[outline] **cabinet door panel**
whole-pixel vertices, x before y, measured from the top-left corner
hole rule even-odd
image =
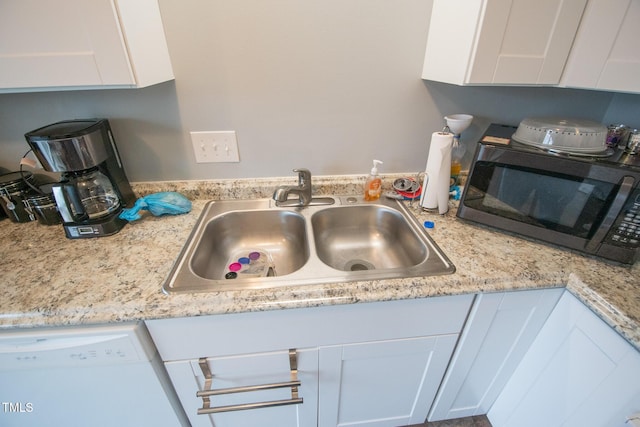
[[[298,391],[303,400],[301,404],[201,415],[197,414],[198,409],[203,407],[203,399],[196,396],[196,391],[205,389],[205,379],[198,360],[167,362],[166,366],[175,388],[193,426],[237,427],[268,426],[299,427],[315,425],[317,410],[317,377],[318,361],[316,349],[298,350],[298,378],[302,384]],[[213,375],[212,389],[216,389],[282,382],[290,380],[289,357],[287,351],[214,358],[208,358],[207,362]],[[210,397],[212,407],[291,399],[291,388],[276,389],[229,394]]]
[[[77,53],[69,52],[60,52],[50,55],[31,54],[27,55],[14,55],[8,54],[0,55],[0,88],[15,88],[57,86],[73,86],[77,85],[84,86],[98,85],[102,83],[99,72],[96,67],[94,54],[78,51]]]
[[[498,422],[498,418],[490,417],[492,424],[498,427],[515,425],[523,427],[550,426],[562,426],[580,404],[616,366],[601,349],[595,348],[593,343],[581,329],[575,328],[555,352],[528,391],[520,399],[512,402],[514,411],[506,420]],[[570,385],[570,389],[563,393],[552,392],[559,386],[564,388]]]
[[[627,8],[620,26],[618,35],[612,47],[611,52],[603,68],[598,85],[599,88],[626,91],[640,92],[640,52],[640,48],[637,43],[640,39],[640,2],[636,0],[629,0]]]
[[[595,427],[623,426],[626,415],[640,410],[640,385],[637,380],[640,369],[640,359],[634,348],[573,296],[566,292],[519,366],[487,415],[494,427],[513,426],[581,427],[587,425]]]
[[[640,49],[638,43],[640,39],[640,3],[636,0],[590,0],[587,5],[563,75],[562,86],[632,92],[640,92]]]
[[[626,421],[628,416],[635,413],[640,413],[640,375],[640,353],[636,352],[629,345],[628,352],[620,361],[613,373],[597,386],[596,390],[580,406],[572,416],[569,426],[596,426],[619,427],[631,427]],[[593,408],[599,408],[594,412]]]
[[[353,425],[375,427],[406,425],[424,422],[432,401],[439,386],[458,335],[443,335],[434,337],[364,343],[340,346],[324,347],[320,349],[319,426],[328,427]]]
[[[486,414],[540,330],[562,294],[564,289],[538,290],[478,295],[475,302],[442,385],[428,419],[434,421]]]
[[[56,1],[23,0],[0,2],[0,93],[101,88],[122,88],[143,87],[174,79],[160,13],[157,0],[62,0]]]
[[[522,0],[434,0],[427,43],[422,78],[456,84],[555,85],[559,83],[587,0],[544,0],[540,1]]]
[[[478,39],[477,50],[469,80],[473,83],[529,84],[558,84],[575,35],[586,0],[567,0],[563,1],[551,0],[540,1],[504,0],[492,0],[487,2],[486,14],[501,17],[494,22],[485,21]],[[501,40],[496,40],[496,36],[491,34],[496,30],[501,28]]]
[[[69,0],[58,2],[44,2],[36,0],[24,0],[19,2],[2,2],[0,12],[0,87],[7,88],[63,86],[84,86],[110,84],[134,84],[125,51],[124,43],[119,32],[119,26],[113,4],[108,0],[95,1]]]

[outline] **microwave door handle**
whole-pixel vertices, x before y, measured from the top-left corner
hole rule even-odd
[[[633,177],[629,176],[624,176],[619,190],[605,217],[600,226],[594,235],[585,246],[585,249],[590,253],[594,253],[606,236],[612,225],[620,213],[627,199],[632,192],[635,181]]]

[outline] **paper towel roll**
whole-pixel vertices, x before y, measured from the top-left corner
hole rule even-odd
[[[435,132],[432,134],[425,173],[425,177],[420,202],[420,206],[429,209],[433,209],[438,208],[438,213],[443,214],[448,211],[448,206],[450,179],[451,157],[451,152],[454,134],[446,132]]]

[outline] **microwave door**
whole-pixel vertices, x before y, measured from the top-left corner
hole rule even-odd
[[[483,205],[504,215],[522,222],[546,228],[557,229],[563,228],[568,230],[576,227],[581,216],[588,207],[591,198],[597,199],[595,185],[584,183],[538,174],[515,168],[503,167],[496,165],[493,175],[486,190]]]
[[[502,215],[519,220],[523,222],[538,224],[533,220],[536,216],[531,213],[537,209],[537,199],[536,190],[529,187],[520,174],[510,168],[496,167],[486,189],[484,199],[482,203],[485,207],[492,211],[501,212]]]
[[[515,164],[481,160],[476,162],[466,188],[458,212],[459,217],[583,251],[601,225],[615,194],[616,186],[610,182],[564,174],[546,172]]]
[[[595,186],[587,184],[582,184],[573,195],[563,210],[559,218],[559,224],[575,224],[579,221],[579,216],[582,210],[587,203],[591,194],[592,194]]]

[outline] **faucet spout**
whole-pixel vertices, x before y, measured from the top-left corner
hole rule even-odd
[[[273,198],[278,206],[288,201],[291,194],[297,196],[298,200],[297,206],[308,206],[312,199],[311,173],[308,169],[301,168],[292,170],[298,174],[298,186],[279,186],[274,190]]]

